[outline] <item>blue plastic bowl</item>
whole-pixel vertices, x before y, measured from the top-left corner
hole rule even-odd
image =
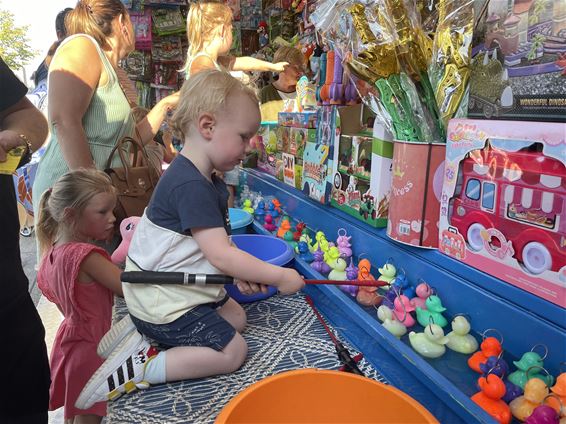
[[[247,234],[247,228],[253,221],[253,216],[249,213],[241,209],[233,208],[229,208],[229,217],[231,226],[231,230],[233,235],[240,234]]]
[[[236,246],[259,259],[274,265],[283,266],[287,265],[294,257],[293,249],[284,241],[268,235],[248,234],[233,235],[232,240]],[[276,293],[277,289],[274,287],[268,287],[268,293],[258,293],[251,295],[243,295],[234,285],[224,285],[228,293],[234,300],[240,303],[247,303],[268,298]]]

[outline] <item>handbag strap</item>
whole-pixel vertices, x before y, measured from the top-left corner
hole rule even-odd
[[[111,164],[117,151],[125,173],[126,180],[130,182],[130,169],[133,167],[127,157],[126,145],[128,144],[132,145],[134,157],[132,161],[136,160],[140,151],[144,162],[143,165],[147,167],[149,172],[149,178],[151,186],[154,188],[159,177],[159,174],[149,159],[149,157],[143,145],[137,140],[131,137],[124,137],[119,140],[113,148],[107,160],[106,169],[111,169]]]

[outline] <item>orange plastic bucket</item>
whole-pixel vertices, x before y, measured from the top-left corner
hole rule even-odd
[[[432,414],[411,397],[395,388],[364,377],[344,372],[313,369],[303,369],[278,374],[264,379],[250,386],[232,399],[224,408],[216,419],[216,424],[291,423],[400,423],[404,424],[415,423],[439,423]]]

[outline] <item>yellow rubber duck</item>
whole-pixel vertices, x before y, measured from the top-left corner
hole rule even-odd
[[[475,337],[469,334],[471,328],[470,324],[466,318],[462,316],[456,316],[451,323],[452,331],[447,334],[448,342],[445,346],[454,351],[465,354],[470,354],[476,351],[479,345]]]
[[[418,333],[411,331],[409,334],[409,341],[414,350],[422,356],[429,358],[437,358],[441,356],[445,353],[446,349],[444,345],[448,342],[448,338],[444,334],[442,327],[436,324],[430,324],[425,327],[424,332]]]

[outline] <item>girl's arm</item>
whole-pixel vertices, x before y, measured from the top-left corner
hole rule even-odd
[[[119,296],[123,297],[122,285],[120,277],[122,271],[110,261],[99,253],[95,252],[91,252],[81,263],[79,275],[79,282],[86,283],[94,281],[106,287]]]
[[[224,273],[238,279],[277,287],[282,294],[291,294],[296,292],[304,286],[304,281],[294,269],[275,266],[256,258],[232,245],[224,228],[203,228],[191,229],[192,234],[205,256],[212,265]]]
[[[149,143],[157,133],[168,111],[173,109],[177,106],[179,99],[179,91],[160,100],[148,114],[141,121],[137,123],[137,128],[143,144]]]
[[[83,167],[94,167],[94,164],[82,123],[82,119],[90,104],[94,92],[101,81],[102,65],[96,48],[92,42],[85,37],[77,37],[61,47],[59,52],[54,58],[50,65],[48,94],[49,104],[49,117],[55,129],[64,159],[71,170]]]
[[[285,67],[289,65],[287,62],[272,63],[261,60],[251,57],[236,57],[233,66],[233,70],[238,71],[260,71],[283,72]]]

